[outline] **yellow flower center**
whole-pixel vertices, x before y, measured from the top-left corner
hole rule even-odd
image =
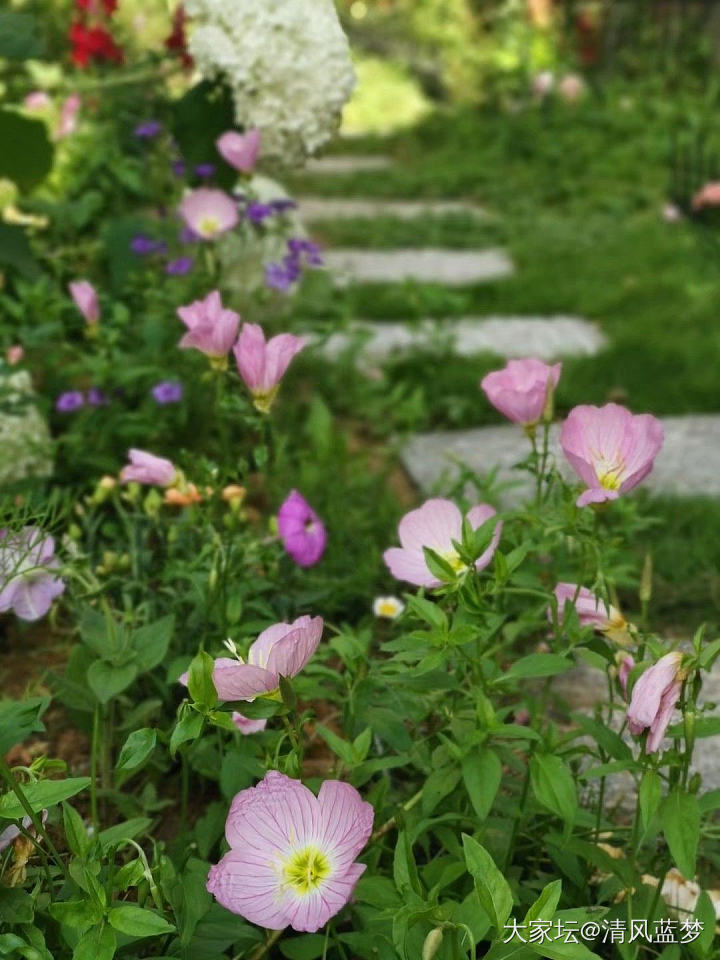
[[[596,475],[602,488],[609,490],[618,490],[622,485],[625,466],[621,459],[610,460],[597,456],[594,463]]]
[[[383,601],[378,606],[378,614],[381,616],[394,618],[398,612],[398,604],[394,601]]]
[[[294,853],[284,866],[284,880],[297,894],[306,895],[314,892],[330,874],[330,864],[323,852],[316,847],[307,847]]]
[[[217,218],[210,216],[206,216],[199,221],[198,227],[198,231],[202,236],[209,237],[213,236],[220,230],[220,224]]]
[[[455,574],[461,574],[467,571],[468,567],[462,560],[458,554],[454,549],[453,549],[440,553],[440,555],[449,565]]]

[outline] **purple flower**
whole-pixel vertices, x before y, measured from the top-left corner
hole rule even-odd
[[[21,620],[32,621],[42,618],[48,611],[54,598],[64,592],[65,583],[50,572],[58,568],[59,563],[54,554],[54,540],[52,536],[45,536],[38,527],[27,526],[17,533],[0,535],[0,612],[13,611]]]
[[[197,177],[204,179],[209,179],[213,177],[217,169],[215,164],[209,163],[195,165],[195,173]]]
[[[166,252],[167,246],[163,241],[158,241],[144,234],[139,234],[133,237],[130,245],[133,252],[138,256],[142,256]]]
[[[278,530],[286,551],[300,567],[309,567],[318,563],[324,553],[327,543],[327,533],[322,521],[298,491],[292,490],[280,508],[278,515]]]
[[[186,165],[183,159],[177,159],[172,162],[171,167],[173,174],[177,177],[181,178],[185,176],[186,172]]]
[[[106,396],[98,387],[91,387],[87,392],[86,397],[87,403],[91,406],[100,406],[105,405],[109,402]]]
[[[270,202],[270,204],[275,212],[281,214],[297,208],[297,203],[289,198],[280,198]]]
[[[151,389],[151,393],[154,399],[158,404],[163,405],[177,403],[181,401],[183,394],[183,387],[180,382],[172,381],[161,381]]]
[[[78,391],[69,391],[61,394],[56,401],[55,407],[58,412],[67,413],[74,412],[82,408],[85,404],[85,398],[82,392]]]
[[[322,266],[324,262],[321,247],[316,243],[308,239],[295,237],[288,240],[287,244],[290,255],[297,260],[303,261],[303,254],[305,266]]]
[[[273,207],[269,204],[257,202],[251,202],[248,206],[246,212],[249,220],[253,223],[260,224],[266,219],[270,217],[276,212]]]
[[[183,256],[168,262],[165,267],[166,274],[173,276],[185,275],[191,271],[194,265],[194,261],[191,257]]]
[[[134,134],[138,139],[152,139],[160,133],[162,129],[162,125],[157,121],[152,120],[140,124],[135,127]]]
[[[196,233],[193,229],[188,226],[183,226],[178,235],[178,239],[181,244],[191,244],[199,242],[201,239],[200,235]]]

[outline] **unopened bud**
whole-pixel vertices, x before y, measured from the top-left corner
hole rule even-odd
[[[639,594],[639,598],[643,607],[650,603],[652,593],[652,588],[653,566],[652,557],[651,553],[647,553],[645,557],[641,579]]]
[[[428,933],[424,942],[421,956],[422,960],[433,960],[442,945],[443,939],[443,927],[436,927]]]
[[[548,377],[545,405],[542,416],[542,421],[547,424],[552,422],[554,414],[554,399],[555,385],[552,376]]]

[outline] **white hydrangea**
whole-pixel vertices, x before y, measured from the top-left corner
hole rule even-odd
[[[47,477],[52,469],[51,444],[48,426],[37,408],[29,374],[26,370],[9,373],[2,371],[0,375],[0,448],[2,452],[0,459],[0,486],[10,485],[30,477]]]
[[[245,128],[258,128],[262,135],[262,153],[288,161],[314,153],[337,129],[342,108],[351,95],[355,82],[348,41],[342,29],[332,0],[186,0],[186,10],[194,19],[194,28],[189,41],[189,50],[201,72],[208,77],[223,76],[233,90],[237,122]]]

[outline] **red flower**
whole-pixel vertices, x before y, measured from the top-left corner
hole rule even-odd
[[[118,63],[122,63],[124,58],[122,49],[117,45],[108,31],[102,27],[89,28],[80,23],[76,22],[71,25],[70,32],[70,41],[72,45],[72,59],[75,64],[81,67],[87,67],[92,61],[99,62],[105,61]]]
[[[169,51],[179,53],[184,67],[188,68],[193,65],[193,59],[187,51],[187,41],[185,29],[185,25],[187,18],[183,4],[181,2],[176,8],[173,16],[172,31],[165,40],[165,46]]]
[[[90,13],[99,13],[101,8],[107,16],[112,16],[117,9],[118,4],[118,0],[75,0],[75,7]]]

